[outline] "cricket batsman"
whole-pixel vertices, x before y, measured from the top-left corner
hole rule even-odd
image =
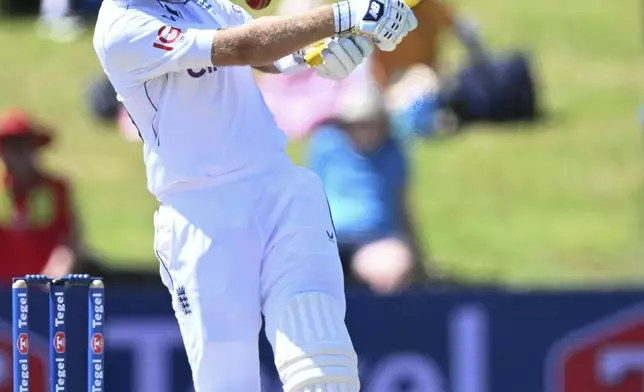
[[[286,137],[276,124],[255,83],[252,69],[273,73],[291,73],[306,68],[303,48],[326,38],[328,47],[322,54],[324,62],[316,68],[320,76],[336,80],[344,78],[372,53],[374,44],[389,52],[418,24],[415,17],[403,0],[346,0],[294,16],[252,19],[243,9],[226,0],[103,0],[95,29],[94,47],[104,70],[143,140],[149,190],[161,204],[155,214],[155,249],[163,282],[169,288],[191,368],[196,392],[260,392],[258,341],[262,313],[265,319],[265,331],[273,349],[277,370],[286,392],[359,392],[357,358],[344,322],[345,308],[343,278],[332,220],[321,181],[315,174],[292,163],[285,152]]]

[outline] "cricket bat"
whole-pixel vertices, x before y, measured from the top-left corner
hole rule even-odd
[[[319,41],[319,42],[313,45],[313,47],[307,50],[304,57],[306,64],[311,68],[319,65],[323,63],[322,53],[326,46],[323,41]],[[416,6],[421,0],[403,0],[407,5],[412,8]]]

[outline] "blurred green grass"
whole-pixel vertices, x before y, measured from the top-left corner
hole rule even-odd
[[[510,0],[461,0],[455,4],[479,21],[486,40],[499,50],[526,46],[533,54],[550,118],[546,123],[531,127],[498,129],[483,127],[449,140],[423,142],[410,146],[414,164],[413,206],[424,245],[447,273],[468,281],[490,281],[514,285],[608,284],[625,285],[642,283],[644,276],[639,225],[641,218],[643,152],[637,120],[637,106],[642,100],[640,12],[637,0],[621,0],[619,4],[598,0],[527,0],[519,2]],[[79,42],[61,45],[37,38],[32,22],[3,20],[0,24],[0,40],[11,48],[0,52],[0,107],[23,106],[45,121],[55,125],[58,134],[55,148],[45,156],[49,165],[68,174],[75,183],[77,202],[83,213],[83,223],[90,246],[101,257],[123,268],[157,268],[152,249],[152,213],[157,205],[146,189],[140,145],[123,142],[113,128],[94,123],[89,117],[84,93],[89,81],[102,72],[92,50],[90,33]],[[302,161],[302,145],[290,146],[295,161]],[[451,42],[450,63],[461,57],[461,51]]]

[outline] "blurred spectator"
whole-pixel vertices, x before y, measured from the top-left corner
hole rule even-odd
[[[66,182],[46,172],[37,162],[37,152],[51,143],[52,138],[48,131],[34,122],[23,112],[16,110],[10,110],[0,120],[0,156],[5,169],[0,181],[0,281],[9,284],[11,277],[42,273],[51,276],[62,276],[72,271],[79,246],[79,235],[69,191]]]
[[[456,130],[459,124],[450,103],[458,104],[466,91],[459,90],[442,100],[440,92],[441,84],[436,73],[441,46],[441,39],[444,32],[453,31],[467,47],[474,64],[486,64],[489,58],[472,22],[454,12],[452,8],[438,0],[425,0],[414,9],[419,19],[419,28],[408,35],[393,53],[376,51],[373,56],[360,66],[346,79],[340,82],[318,78],[313,70],[290,75],[261,75],[259,82],[260,88],[280,127],[292,138],[300,138],[308,134],[317,123],[335,115],[338,108],[336,97],[345,90],[354,88],[355,84],[375,80],[381,87],[392,91],[387,92],[388,109],[395,123],[395,134],[404,138],[415,137],[430,137]],[[285,0],[279,3],[276,12],[280,15],[289,15],[307,10],[325,3],[325,0]]]
[[[409,140],[416,137],[429,137],[446,134],[455,131],[457,127],[457,121],[450,112],[441,107],[439,100],[439,84],[437,74],[429,67],[422,64],[415,64],[396,76],[386,89],[386,97],[387,109],[391,119],[391,124],[394,135],[402,140]]]
[[[82,35],[83,29],[81,19],[72,13],[72,5],[70,0],[41,0],[38,28],[39,32],[43,37],[59,43],[67,43],[77,40]]]
[[[471,123],[490,122],[498,122],[535,121],[541,117],[538,95],[538,87],[532,71],[529,57],[520,51],[514,51],[502,56],[492,54],[484,44],[473,21],[465,17],[442,0],[424,0],[413,9],[419,21],[419,27],[410,33],[393,52],[374,51],[372,70],[374,79],[382,86],[391,86],[401,75],[416,65],[426,65],[439,74],[441,80],[438,100],[433,102],[426,101],[423,105],[441,108],[436,117],[440,128],[451,131]],[[440,58],[442,50],[442,37],[449,32],[453,33],[467,49],[469,59],[453,77],[447,77],[441,70]]]
[[[351,90],[364,84],[369,77],[368,60],[355,69],[345,80],[335,81],[317,76],[314,70],[306,70],[293,74],[286,75],[278,74],[263,74],[259,80],[259,86],[266,102],[274,115],[279,126],[292,139],[303,139],[316,124],[336,115],[338,108],[337,97],[347,90]]]
[[[354,89],[343,93],[339,101],[340,110],[337,119],[320,124],[312,133],[309,144],[310,167],[320,176],[325,186],[335,226],[342,263],[348,280],[363,283],[376,292],[387,293],[398,291],[406,286],[419,256],[418,248],[407,204],[408,168],[404,149],[391,134],[383,97],[380,91],[373,83],[373,88]]]

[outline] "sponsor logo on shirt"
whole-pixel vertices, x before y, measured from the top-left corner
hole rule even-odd
[[[182,40],[182,32],[179,28],[168,26],[164,26],[159,29],[157,36],[157,40],[153,43],[153,47],[166,51],[170,51],[174,50],[174,45]]]
[[[206,74],[211,74],[217,71],[217,67],[205,67],[207,68],[197,69],[198,70],[192,69],[188,69],[187,71],[188,75],[189,75],[194,78],[199,78],[205,75]]]

